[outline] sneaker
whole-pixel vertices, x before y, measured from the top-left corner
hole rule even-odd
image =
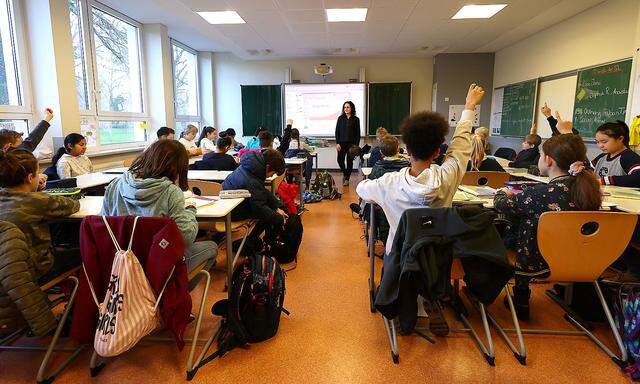
[[[361,210],[360,205],[356,203],[351,203],[349,206],[351,211],[356,214],[359,215]]]
[[[448,335],[450,330],[445,318],[442,312],[439,302],[436,300],[430,302],[425,300],[424,306],[428,316],[429,320],[429,329],[434,336],[444,337]]]

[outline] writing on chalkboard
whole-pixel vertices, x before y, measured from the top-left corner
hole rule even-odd
[[[629,84],[632,60],[627,60],[622,62],[596,67],[578,72],[573,119],[574,125],[580,132],[583,137],[594,137],[596,128],[607,121],[618,120],[624,120],[626,113],[626,108],[629,92]]]
[[[523,136],[527,135],[530,131],[535,105],[535,98],[537,87],[537,79],[529,81],[507,86],[504,89],[502,104],[502,109],[500,127],[500,134],[504,135]]]

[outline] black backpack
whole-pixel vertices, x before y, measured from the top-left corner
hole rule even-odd
[[[335,187],[335,182],[330,174],[326,170],[316,174],[316,177],[311,187],[311,191],[319,195],[324,199],[334,200],[341,198],[341,194],[337,190]]]
[[[303,230],[302,222],[299,214],[289,216],[282,229],[277,233],[273,239],[265,239],[266,251],[266,255],[274,258],[281,264],[291,263],[294,259],[297,263],[297,254],[302,240]]]
[[[242,264],[237,267],[232,276],[229,299],[220,300],[212,306],[212,314],[223,317],[217,340],[218,350],[203,360],[197,368],[237,347],[247,348],[250,344],[268,340],[277,333],[282,312],[289,314],[283,307],[285,292],[285,273],[275,259],[264,255],[254,255],[245,258]]]

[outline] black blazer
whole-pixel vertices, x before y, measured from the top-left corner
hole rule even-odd
[[[336,143],[349,143],[353,145],[359,145],[360,139],[360,119],[356,116],[352,116],[348,118],[344,115],[340,115],[337,120],[335,133]]]
[[[539,158],[539,148],[537,145],[536,147],[524,150],[518,153],[517,157],[514,161],[509,163],[509,167],[516,168],[528,168],[532,165],[537,165]]]

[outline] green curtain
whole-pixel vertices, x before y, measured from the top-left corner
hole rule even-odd
[[[241,85],[243,135],[248,136],[252,136],[259,125],[267,127],[269,131],[275,134],[281,134],[283,125],[281,105],[282,102],[281,85]]]
[[[369,83],[369,113],[368,120],[369,134],[374,136],[377,127],[384,127],[392,134],[399,134],[399,127],[403,120],[410,114],[411,92],[411,82],[404,82],[402,83]]]

